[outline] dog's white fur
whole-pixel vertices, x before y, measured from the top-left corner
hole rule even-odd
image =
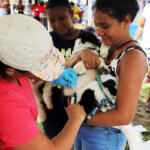
[[[94,95],[98,102],[100,102],[105,96],[103,92],[101,90],[98,83],[97,78],[97,72],[95,69],[91,69],[87,70],[84,65],[82,61],[80,61],[73,67],[74,71],[75,69],[78,75],[79,75],[77,81],[77,86],[72,89],[68,87],[65,87],[64,89],[64,93],[66,96],[70,96],[74,93],[76,93],[77,97],[77,102],[79,102],[81,98],[83,93],[88,89],[90,89],[94,91]],[[125,135],[128,141],[128,142],[130,149],[131,150],[141,150],[142,138],[141,134],[131,125],[133,124],[128,124],[130,125],[116,126],[114,127],[117,128],[121,130]],[[102,56],[102,57],[100,57],[101,64],[99,68],[105,67],[104,68],[108,69],[106,65],[105,64],[104,59],[101,58],[103,57],[104,58],[107,56],[108,52],[108,48],[106,47],[102,44],[102,47],[100,48],[89,42],[85,42],[83,46],[83,44],[81,41],[81,39],[77,39],[73,53],[74,54],[79,51],[83,49],[85,49],[85,45],[87,45],[87,47],[91,47],[96,49]],[[108,97],[112,99],[113,98],[107,89],[108,88],[104,88],[104,90]],[[100,111],[104,112],[112,108],[110,107],[106,108],[102,108],[102,110]],[[115,97],[113,100],[115,104]],[[102,51],[99,51],[100,50]]]
[[[42,81],[44,80],[39,80],[34,83],[34,82],[30,80],[31,85],[32,87],[32,91],[33,89],[34,94],[38,107],[38,115],[37,122],[40,123],[45,121],[46,120],[46,116],[45,109],[42,103],[43,101],[46,105],[48,110],[49,109],[52,109],[53,107],[53,106],[51,98],[52,93],[51,88],[52,90],[52,85],[48,82]],[[41,85],[44,84],[43,89],[42,88],[43,93],[40,93],[38,87],[39,89],[40,84]]]

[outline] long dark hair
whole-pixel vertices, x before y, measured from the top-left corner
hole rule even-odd
[[[5,71],[6,69],[6,68],[10,67],[4,64],[0,61],[0,76],[1,76],[6,79],[7,79],[7,75]]]

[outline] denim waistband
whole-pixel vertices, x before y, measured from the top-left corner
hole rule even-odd
[[[121,131],[119,129],[111,127],[95,126],[87,125],[83,123],[82,126],[83,127],[91,128],[91,130],[95,130],[98,131],[99,130],[101,132],[107,132],[117,134],[115,133],[120,133]]]

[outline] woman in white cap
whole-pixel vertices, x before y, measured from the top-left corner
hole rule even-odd
[[[85,113],[83,107],[78,104],[70,105],[66,109],[69,119],[66,125],[60,134],[56,137],[51,140],[46,137],[38,128],[35,122],[37,118],[38,111],[37,106],[28,78],[40,78],[51,82],[57,85],[70,86],[75,85],[77,77],[76,73],[72,68],[64,69],[64,57],[53,46],[50,35],[44,27],[39,22],[32,18],[24,15],[9,15],[0,19],[0,77],[0,145],[0,149],[3,150],[9,149],[20,150],[70,150],[73,143],[79,128],[85,117]]]

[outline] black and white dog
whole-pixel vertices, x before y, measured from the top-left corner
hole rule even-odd
[[[75,69],[78,75],[77,84],[77,86],[71,89],[72,88],[66,87],[64,89],[64,94],[67,96],[72,96],[75,92],[76,94],[76,103],[78,102],[82,105],[83,105],[86,112],[89,113],[102,102],[103,99],[106,99],[106,94],[111,100],[111,104],[106,106],[105,107],[101,107],[100,111],[104,112],[110,109],[112,109],[111,105],[115,105],[116,101],[116,97],[112,96],[107,88],[101,89],[100,86],[97,76],[98,71],[102,72],[105,71],[105,73],[110,71],[109,70],[109,69],[105,64],[104,58],[106,58],[108,53],[108,47],[104,46],[96,37],[91,35],[87,33],[82,35],[82,33],[80,36],[76,41],[73,53],[74,54],[83,49],[90,49],[92,50],[99,55],[99,56],[101,63],[98,69],[99,70],[93,69],[91,69],[87,70],[84,65],[82,61],[79,62],[72,68]],[[116,128],[120,129],[125,134],[129,144],[130,150],[141,150],[142,139],[141,134],[130,124],[128,125],[118,126],[114,128]],[[74,100],[74,96],[73,98],[73,102]]]
[[[102,99],[106,99],[106,94],[111,100],[111,104],[114,105],[116,104],[116,97],[112,96],[107,88],[102,89],[105,91],[101,90],[97,76],[97,72],[104,73],[102,72],[108,73],[109,69],[105,63],[104,59],[107,57],[108,51],[108,47],[104,46],[101,42],[101,41],[96,38],[93,34],[87,32],[83,32],[78,38],[75,43],[75,48],[74,46],[73,54],[83,49],[89,49],[98,54],[101,62],[101,64],[98,69],[99,70],[93,69],[91,69],[87,70],[84,65],[82,61],[79,62],[73,67],[76,71],[78,75],[77,84],[77,86],[71,89],[72,88],[65,87],[64,90],[64,95],[68,96],[72,96],[73,93],[76,93],[76,103],[78,102],[82,105],[83,105],[86,112],[89,113],[96,107],[101,103]],[[42,103],[44,102],[46,105],[48,109],[53,109],[54,105],[54,102],[57,103],[58,107],[63,107],[62,105],[62,101],[56,102],[54,101],[59,98],[54,97],[52,85],[48,82],[40,81],[40,80],[36,82],[36,85],[32,84],[32,86],[38,106],[39,111],[38,120],[40,122],[44,122],[46,118],[46,115],[45,110]],[[129,144],[130,150],[141,150],[142,137],[141,137],[140,133],[136,131],[134,127],[131,124],[127,125],[114,127],[120,129],[121,131],[125,133],[127,139]],[[110,109],[112,109],[111,105],[108,105],[104,107],[101,107],[100,111],[104,112]],[[58,93],[54,95],[57,95],[61,97],[61,93]]]
[[[64,94],[67,96],[71,96],[75,91],[76,95],[76,102],[78,102],[82,105],[83,105],[86,112],[89,113],[96,107],[97,107],[101,100],[106,98],[105,94],[104,93],[100,88],[99,83],[97,80],[97,71],[94,69],[87,70],[84,65],[82,61],[78,62],[73,68],[77,73],[79,77],[78,76],[77,82],[77,86],[71,89],[72,88],[66,87],[64,89]],[[73,55],[83,49],[89,49],[99,55],[99,57],[101,64],[98,69],[98,71],[108,73],[109,71],[109,69],[105,64],[104,60],[107,56],[108,51],[108,47],[104,46],[103,43],[100,42],[95,35],[91,35],[93,34],[87,32],[87,33],[80,34],[79,38],[76,41],[75,46],[73,51]],[[108,94],[106,95],[112,99],[114,99],[113,98],[107,88],[104,88],[104,91]],[[103,112],[107,110],[112,108],[108,106],[109,107],[102,107],[102,110]],[[116,101],[112,100],[113,103],[116,103],[114,102]],[[103,51],[100,51],[100,49],[103,49]]]

